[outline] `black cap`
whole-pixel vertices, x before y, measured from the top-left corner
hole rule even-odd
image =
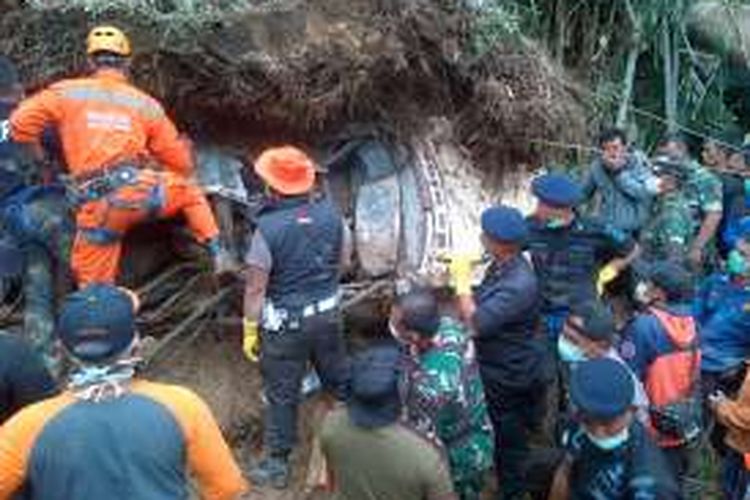
[[[654,262],[648,266],[646,274],[647,279],[665,292],[668,301],[683,301],[689,299],[693,296],[695,288],[695,282],[693,276],[686,267],[676,262],[664,260]]]
[[[581,319],[580,326],[569,321],[568,324],[580,334],[589,339],[596,341],[611,341],[615,334],[615,325],[614,318],[610,310],[600,302],[592,301],[575,305],[571,310],[570,315]]]
[[[352,375],[351,398],[348,405],[348,413],[353,423],[358,426],[368,428],[374,428],[386,426],[396,421],[400,417],[401,405],[398,384],[401,353],[397,346],[390,344],[385,344],[369,348],[356,356],[352,365]]]

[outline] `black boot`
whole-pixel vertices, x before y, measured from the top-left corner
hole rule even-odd
[[[250,479],[254,485],[261,486],[269,485],[276,489],[284,489],[288,486],[290,473],[288,454],[272,454],[262,459],[257,465],[252,467],[248,473]]]

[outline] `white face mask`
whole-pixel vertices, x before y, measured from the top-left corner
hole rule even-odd
[[[404,341],[401,336],[396,327],[391,319],[389,319],[388,322],[388,327],[389,331],[393,338],[402,343],[404,343]]]
[[[634,293],[634,298],[639,304],[644,305],[648,305],[651,300],[649,294],[650,288],[648,282],[640,281],[636,286]]]
[[[574,363],[586,361],[587,357],[584,351],[578,346],[570,341],[561,333],[558,338],[558,353],[562,361],[568,363]]]
[[[586,430],[586,434],[589,440],[596,446],[602,450],[609,451],[616,449],[625,444],[629,438],[629,427],[625,427],[624,429],[615,435],[603,438],[593,436]]]

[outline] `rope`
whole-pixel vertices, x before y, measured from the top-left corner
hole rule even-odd
[[[532,139],[528,142],[566,150],[574,149],[593,154],[601,153],[601,148],[574,143],[565,143],[557,141],[551,141],[543,139]],[[698,131],[685,125],[675,122],[675,127],[682,132],[687,134],[707,141],[711,141],[735,152],[741,152],[741,148],[726,142],[713,136]],[[668,120],[662,116],[650,111],[643,109],[631,104],[629,107],[632,112],[665,125],[669,124]],[[581,88],[577,88],[577,90],[587,94],[597,100],[603,100],[607,101],[611,104],[618,104],[619,97],[612,95],[608,95],[601,92],[596,92],[586,88]]]

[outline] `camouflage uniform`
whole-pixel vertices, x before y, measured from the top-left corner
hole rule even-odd
[[[699,226],[689,206],[687,196],[680,191],[676,191],[658,197],[653,207],[653,214],[643,231],[641,238],[644,259],[648,261],[665,260],[673,260],[681,262],[685,262],[694,237]]]
[[[484,398],[484,390],[466,332],[460,323],[444,317],[430,349],[408,358],[404,372],[404,394],[407,421],[420,432],[442,444],[447,450],[455,490],[462,500],[479,499],[484,483],[484,476],[493,465],[494,437]]]
[[[722,185],[720,179],[696,162],[691,162],[685,166],[686,177],[681,188],[677,191],[657,197],[650,220],[644,229],[641,239],[645,260],[675,259],[685,263],[692,245],[700,230],[702,221],[709,212],[722,212]],[[710,268],[716,260],[716,251],[715,240],[706,245],[704,261]]]
[[[24,312],[24,333],[28,338],[36,351],[42,355],[48,368],[55,374],[58,370],[58,364],[55,356],[53,333],[54,329],[55,265],[66,266],[69,261],[69,255],[72,241],[73,225],[62,189],[39,187],[26,187],[0,200],[0,222],[5,233],[10,234],[23,251],[25,259],[24,284],[25,307]]]
[[[721,213],[723,209],[723,191],[721,179],[694,160],[688,163],[688,177],[684,190],[694,223],[694,232],[689,244],[692,244],[699,231],[702,221],[710,211]],[[708,272],[715,268],[718,258],[716,242],[716,236],[706,246],[704,253],[704,263]]]

